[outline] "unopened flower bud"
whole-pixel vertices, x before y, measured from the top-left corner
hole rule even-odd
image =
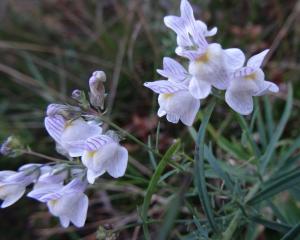
[[[105,88],[103,83],[106,81],[106,76],[104,72],[102,71],[95,71],[92,75],[89,80],[90,92],[90,100],[91,104],[95,107],[99,107],[102,109],[103,109],[104,101],[105,96],[106,96],[105,92]]]
[[[80,108],[78,107],[71,106],[60,104],[50,104],[47,108],[47,116],[51,116],[60,115],[67,119],[71,119],[79,116],[80,114]]]
[[[89,108],[89,104],[86,98],[86,96],[84,92],[84,91],[76,89],[76,90],[73,91],[71,97],[79,103],[81,107],[85,109]]]
[[[19,139],[14,136],[9,136],[6,141],[0,146],[0,153],[5,156],[8,156],[15,157],[21,154],[17,151],[24,148],[19,140]]]

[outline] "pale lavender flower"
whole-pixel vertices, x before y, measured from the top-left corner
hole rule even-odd
[[[190,35],[193,35],[198,32],[205,37],[209,37],[215,35],[217,32],[217,28],[215,27],[210,30],[207,29],[207,25],[203,22],[199,20],[195,20],[193,10],[190,4],[187,0],[182,0],[180,6],[181,15],[180,17],[176,16],[167,16],[164,18],[164,22],[166,26],[173,30],[177,35],[177,42],[180,47],[190,47],[194,45],[193,39],[190,38]]]
[[[232,79],[229,86],[226,91],[225,98],[228,105],[234,110],[239,113],[243,115],[249,115],[253,110],[253,96],[260,96],[266,94],[270,92],[278,92],[279,90],[277,85],[269,81],[265,81],[265,77],[264,73],[261,68],[264,58],[269,50],[265,50],[258,54],[251,57],[248,61],[245,67],[243,67],[236,71],[232,75]]]
[[[22,197],[26,190],[26,187],[32,183],[37,179],[39,172],[39,166],[41,165],[33,164],[29,164],[21,167],[18,172],[14,171],[0,171],[0,199],[3,201],[1,205],[1,208],[5,208],[12,205]]]
[[[84,194],[87,184],[79,179],[74,179],[68,184],[64,186],[60,183],[46,184],[42,184],[29,193],[28,192],[28,196],[42,202],[46,203],[51,214],[59,218],[60,222],[63,227],[68,227],[71,221],[76,227],[83,227],[86,220],[88,207],[88,197]]]
[[[147,82],[143,85],[160,95],[158,97],[159,109],[157,113],[159,117],[166,115],[166,117],[169,122],[176,123],[180,120],[186,125],[191,126],[200,107],[200,101],[192,96],[188,89],[189,82],[190,80],[190,76],[184,68],[184,67],[174,60],[170,58],[164,58],[164,70],[157,70],[163,76],[168,78],[168,80],[162,80],[151,82]]]
[[[106,135],[101,135],[87,139],[84,153],[82,157],[82,162],[87,168],[87,178],[89,183],[93,184],[96,178],[107,172],[113,177],[116,178],[123,176],[125,173],[128,161],[128,153],[127,149],[123,147],[116,141],[112,138]]]
[[[222,90],[227,89],[230,79],[230,74],[237,69],[241,67],[244,60],[244,56],[241,50],[235,48],[227,49],[223,49],[220,44],[214,43],[210,44],[206,41],[205,36],[212,35],[216,32],[216,27],[210,31],[207,31],[206,25],[200,21],[195,21],[192,8],[187,0],[181,0],[181,17],[169,16],[165,18],[165,24],[177,33],[177,40],[178,46],[175,51],[178,55],[190,59],[189,72],[192,76],[189,85],[189,90],[193,97],[200,99],[206,98],[210,94],[212,86]]]
[[[90,137],[98,135],[102,133],[102,129],[99,125],[94,122],[86,122],[83,118],[78,118],[74,120],[70,120],[68,121],[64,119],[61,115],[54,115],[56,116],[46,117],[45,120],[45,127],[49,134],[62,148],[66,150],[71,157],[77,157],[83,155],[83,147],[86,140]]]

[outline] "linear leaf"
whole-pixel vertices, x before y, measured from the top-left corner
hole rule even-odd
[[[240,114],[236,113],[236,117],[240,125],[240,126],[245,133],[247,139],[250,145],[253,152],[257,158],[260,156],[260,151],[256,143],[254,142],[253,137],[246,121]]]
[[[276,145],[282,134],[291,113],[293,100],[293,92],[292,87],[289,83],[288,87],[288,91],[287,102],[281,118],[279,123],[273,135],[272,136],[265,153],[262,157],[261,160],[261,165],[260,169],[261,173],[264,173],[266,168],[270,161],[274,151],[276,147]]]
[[[295,225],[289,232],[288,232],[280,239],[282,240],[293,240],[300,235],[300,224]]]
[[[267,187],[259,192],[252,198],[248,201],[248,204],[252,205],[258,203],[271,197],[296,185],[300,183],[300,171],[298,168],[298,171],[292,170],[295,171],[291,173],[286,176],[284,176],[277,180],[273,183],[267,184]]]
[[[211,145],[210,146],[210,147],[205,146],[204,150],[204,154],[206,157],[209,163],[213,169],[218,175],[221,178],[225,181],[225,184],[228,189],[232,192],[234,192],[234,186],[232,182],[232,181],[227,173],[228,172],[225,172],[219,164],[217,159],[215,157],[212,152]]]
[[[202,203],[203,209],[207,217],[210,226],[214,231],[218,231],[218,230],[213,214],[213,212],[209,196],[207,191],[205,179],[204,158],[204,145],[206,129],[211,115],[215,105],[215,101],[208,106],[206,113],[205,111],[205,113],[197,135],[197,138],[195,150],[195,166],[194,179],[196,187],[198,191],[199,197]]]
[[[158,182],[168,162],[174,153],[179,149],[180,145],[180,141],[178,141],[170,147],[162,158],[157,167],[149,183],[144,200],[141,211],[141,217],[144,223],[143,222],[143,226],[144,234],[146,239],[150,239],[149,231],[148,228],[148,224],[146,223],[149,206],[151,202],[151,198],[154,192]]]
[[[256,223],[263,225],[268,228],[274,230],[278,232],[285,233],[287,233],[291,228],[292,227],[286,224],[276,222],[263,219],[259,217],[253,216],[254,217],[250,217],[250,220]]]
[[[181,209],[185,194],[188,189],[192,179],[189,175],[183,181],[179,189],[174,195],[174,196],[170,202],[167,212],[159,232],[158,239],[158,240],[162,240],[167,239],[168,236],[174,225],[177,216],[180,210]]]

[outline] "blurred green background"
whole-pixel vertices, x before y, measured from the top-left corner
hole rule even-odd
[[[156,116],[156,96],[150,91],[143,87],[143,82],[154,80],[159,78],[155,70],[161,67],[163,56],[175,57],[174,50],[176,42],[175,35],[164,26],[163,19],[164,15],[179,14],[179,0],[49,0],[0,0],[0,141],[13,134],[19,136],[26,145],[39,152],[55,156],[54,145],[43,127],[43,119],[47,104],[54,102],[70,102],[69,96],[74,88],[88,90],[88,78],[95,69],[105,70],[107,77],[106,87],[109,94],[107,101],[108,114],[112,120],[139,138],[146,142],[149,134],[155,133],[158,120]],[[280,116],[286,95],[286,82],[292,82],[295,98],[292,119],[285,133],[287,139],[299,135],[300,91],[300,46],[299,42],[300,30],[300,3],[295,0],[212,0],[191,0],[196,16],[206,22],[210,28],[214,26],[218,26],[218,33],[213,40],[222,44],[224,48],[235,47],[243,49],[249,56],[265,48],[272,48],[265,70],[268,79],[280,85],[281,92],[272,98],[276,99],[276,117]],[[135,196],[130,199],[114,203],[114,199],[118,199],[117,193],[111,197],[112,207],[107,191],[96,191],[90,194],[91,203],[86,227],[80,230],[60,228],[55,219],[51,218],[45,206],[26,198],[11,207],[0,211],[0,240],[20,239],[95,239],[95,233],[99,225],[112,224],[121,226],[125,217],[130,218],[137,205],[141,204],[141,196]],[[185,128],[180,125],[175,127],[161,119],[161,132],[160,149],[165,150],[175,138],[185,133]],[[42,159],[26,156],[13,159],[0,156],[0,169],[15,169],[23,163],[44,161]],[[135,144],[127,143],[126,147],[136,159],[132,164],[142,168],[150,163],[147,157],[143,156]],[[132,239],[133,230],[128,230],[118,239]],[[225,116],[228,108],[225,104],[217,110]],[[135,187],[134,181],[128,181],[128,186]]]

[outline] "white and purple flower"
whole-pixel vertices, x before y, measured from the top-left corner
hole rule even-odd
[[[157,113],[159,117],[166,115],[166,117],[169,122],[176,123],[180,120],[186,125],[191,126],[193,123],[197,113],[200,107],[200,101],[192,96],[188,89],[188,85],[191,77],[185,69],[179,63],[174,60],[170,58],[164,58],[163,70],[157,70],[161,75],[168,78],[168,80],[160,80],[152,82],[147,82],[143,85],[160,95],[158,97],[159,109]]]
[[[26,187],[32,183],[36,180],[39,174],[39,168],[40,166],[36,164],[28,164],[21,167],[20,167],[18,171],[0,171],[0,199],[2,200],[1,207],[1,208],[5,208],[12,205],[13,204],[19,200],[24,194],[26,190]]]
[[[83,165],[87,167],[87,178],[89,183],[93,184],[96,178],[100,176],[106,172],[113,177],[116,178],[120,177],[124,175],[127,167],[128,159],[128,153],[127,149],[121,146],[116,140],[111,137],[107,135],[100,135],[87,139],[84,152],[82,157],[82,161]]]
[[[90,137],[96,136],[102,133],[102,128],[97,124],[93,122],[86,122],[83,118],[78,118],[74,120],[66,120],[63,116],[59,115],[55,115],[53,116],[49,116],[45,118],[45,127],[49,134],[62,148],[66,150],[71,157],[75,157],[82,156],[83,152],[83,147],[86,140]]]
[[[88,197],[84,193],[87,183],[80,180],[81,179],[76,178],[66,185],[65,186],[60,183],[56,183],[48,184],[50,183],[41,184],[29,193],[28,196],[37,200],[41,202],[46,203],[51,214],[59,218],[60,222],[63,227],[68,227],[71,221],[76,227],[83,227],[86,220],[88,207]]]
[[[175,51],[178,55],[186,58],[190,60],[189,67],[189,72],[192,76],[189,85],[189,90],[193,97],[200,99],[204,99],[210,94],[212,86],[218,89],[223,90],[227,88],[230,80],[230,74],[237,69],[241,67],[245,59],[242,51],[236,48],[227,49],[223,49],[219,43],[208,43],[205,37],[214,35],[217,31],[215,27],[211,31],[207,31],[207,26],[202,22],[198,20],[195,20],[192,8],[187,0],[181,0],[181,17],[171,16],[167,16],[165,19],[165,24],[174,31],[177,33],[177,42],[178,46]]]
[[[260,53],[253,56],[249,59],[245,67],[243,67],[237,70],[232,74],[232,78],[228,87],[226,91],[225,98],[228,105],[234,110],[242,115],[246,115],[250,114],[253,110],[253,96],[260,96],[272,92],[278,92],[279,90],[278,86],[272,82],[266,81],[264,73],[261,68],[264,58],[267,54],[269,50],[265,50]]]

